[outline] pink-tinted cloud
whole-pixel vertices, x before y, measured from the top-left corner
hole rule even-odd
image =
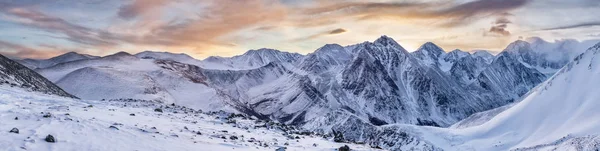
[[[36,49],[25,46],[4,41],[0,41],[0,49],[3,55],[20,58],[48,58],[59,55],[60,54],[66,53],[66,51],[65,50],[55,49],[56,47],[48,49],[40,50],[42,49]]]
[[[108,46],[117,45],[118,43],[109,39],[103,39],[98,35],[105,34],[110,34],[105,32],[70,23],[60,18],[48,15],[32,9],[24,8],[13,7],[1,10],[6,14],[17,17],[19,18],[18,23],[22,24],[22,25],[38,29],[44,30],[51,33],[58,33],[63,34],[65,39],[78,43],[89,45],[98,46]]]
[[[127,19],[131,19],[144,14],[149,13],[147,12],[159,11],[161,7],[169,2],[169,0],[135,0],[130,4],[124,5],[119,9],[118,14],[121,18]]]

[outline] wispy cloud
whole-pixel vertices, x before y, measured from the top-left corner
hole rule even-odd
[[[66,52],[65,50],[56,49],[56,47],[52,46],[50,46],[55,48],[43,49],[45,50],[31,48],[29,47],[17,44],[4,41],[0,41],[0,50],[4,56],[5,55],[6,55],[10,57],[27,58],[48,58],[62,54]]]
[[[444,27],[452,27],[460,25],[468,24],[479,18],[496,14],[501,14],[526,5],[531,0],[478,0],[465,3],[457,4],[449,1],[435,2],[336,2],[323,2],[301,11],[313,15],[319,15],[320,19],[329,20],[342,17],[354,17],[364,19],[376,19],[380,18],[389,19],[390,17],[404,19],[435,19],[443,21],[437,25]]]
[[[561,30],[565,29],[582,28],[589,27],[600,26],[600,21],[595,21],[597,22],[590,22],[575,24],[571,25],[561,26],[549,28],[540,29],[543,30],[547,31],[552,30]]]
[[[322,32],[308,36],[291,40],[292,42],[297,41],[302,41],[314,39],[321,37],[330,35],[334,35],[341,34],[347,32],[347,30],[342,28],[338,28],[336,29]]]
[[[101,36],[111,34],[106,32],[96,30],[82,26],[70,23],[60,18],[48,15],[32,9],[24,8],[13,7],[11,8],[7,8],[0,10],[4,13],[19,18],[15,21],[18,23],[32,28],[39,29],[52,33],[59,33],[64,34],[64,38],[74,42],[88,45],[99,46],[106,46],[117,45],[118,43],[109,39],[102,39]]]
[[[122,18],[125,19],[132,19],[141,15],[147,14],[150,12],[160,12],[160,7],[170,2],[167,0],[135,0],[130,4],[128,4],[121,6],[117,14]]]

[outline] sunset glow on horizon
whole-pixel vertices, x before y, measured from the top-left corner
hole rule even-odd
[[[93,55],[103,56],[122,51],[133,53],[149,50],[188,54],[198,59],[202,59],[211,56],[231,56],[241,54],[250,49],[269,48],[304,54],[309,53],[326,44],[333,43],[348,45],[374,40],[383,35],[391,36],[409,51],[413,51],[426,42],[433,42],[448,51],[459,49],[467,51],[480,50],[500,51],[512,41],[529,37],[540,37],[550,42],[562,39],[572,39],[581,40],[600,39],[600,19],[594,12],[600,10],[600,1],[596,0],[388,0],[47,0],[0,0],[0,53],[16,58],[47,58],[71,51]]]

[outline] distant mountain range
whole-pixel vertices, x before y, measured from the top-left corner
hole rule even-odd
[[[222,110],[247,114],[263,119],[268,119],[318,132],[343,134],[346,141],[371,143],[391,149],[409,145],[428,150],[437,150],[433,143],[424,141],[395,124],[448,127],[473,114],[518,102],[523,95],[558,71],[584,50],[575,50],[587,44],[564,41],[560,44],[536,40],[514,42],[496,56],[484,51],[470,53],[459,50],[447,52],[429,41],[413,52],[409,52],[390,37],[382,36],[374,41],[345,46],[328,44],[307,55],[289,53],[271,49],[251,50],[236,57],[211,57],[199,61],[187,55],[147,51],[134,55],[124,52],[102,57],[70,53],[46,60],[17,60],[66,90],[64,94],[52,88],[53,93],[65,96],[69,93],[84,99],[115,99],[126,98],[161,101],[209,111]],[[390,139],[405,140],[382,145]],[[393,125],[382,129],[380,125]]]

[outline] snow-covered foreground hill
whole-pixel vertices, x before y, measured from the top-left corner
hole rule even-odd
[[[120,150],[176,150],[180,151],[189,150],[199,151],[236,150],[275,150],[284,146],[289,150],[334,150],[347,144],[352,150],[376,150],[363,145],[335,143],[329,139],[310,134],[301,135],[299,130],[289,127],[239,116],[233,116],[223,113],[203,113],[199,111],[179,106],[174,106],[135,100],[114,100],[106,101],[76,100],[34,92],[29,92],[21,89],[1,86],[0,91],[0,150],[54,150],[58,151],[73,150],[97,150],[101,151]],[[55,138],[56,142],[52,143],[44,141],[48,134]],[[18,133],[8,132],[17,127]],[[155,111],[158,107],[162,112]]]

